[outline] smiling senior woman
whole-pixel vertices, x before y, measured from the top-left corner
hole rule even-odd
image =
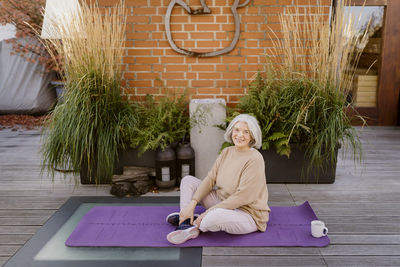
[[[231,234],[245,234],[257,231],[265,231],[269,218],[268,193],[265,175],[265,170],[263,157],[256,148],[261,148],[261,131],[257,121],[253,116],[242,114],[235,117],[229,125],[224,136],[225,140],[235,145],[224,149],[216,160],[211,170],[203,181],[193,176],[187,176],[182,179],[180,189],[180,212],[167,215],[167,221],[176,226],[176,230],[167,235],[168,241],[174,244],[180,244],[197,237],[200,232],[215,231],[224,231]],[[206,211],[199,215],[193,213],[198,202],[205,207]]]

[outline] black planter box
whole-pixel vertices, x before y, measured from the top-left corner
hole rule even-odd
[[[111,184],[111,177],[103,177],[99,179],[95,173],[96,173],[96,169],[94,166],[92,169],[92,174],[94,174],[96,178],[89,179],[88,171],[85,164],[84,163],[80,170],[80,178],[81,184],[96,184],[96,179],[98,184]],[[114,169],[114,174],[116,171],[114,167]]]
[[[119,154],[119,162],[120,168],[123,168],[123,166],[129,166],[148,167],[155,168],[155,164],[156,152],[151,150],[144,152],[140,157],[139,155],[139,151],[136,149],[128,149],[123,151],[123,152]]]
[[[137,149],[129,149],[118,152],[118,159],[115,160],[113,174],[123,174],[123,166],[127,166],[150,167],[155,168],[155,159],[156,151],[146,151],[140,156],[137,154],[139,153]],[[80,171],[81,184],[95,184],[95,180],[89,180],[86,169],[82,168]],[[100,184],[111,184],[111,177],[101,180]]]
[[[309,166],[309,162],[305,157],[305,152],[300,145],[291,145],[291,151],[290,158],[278,155],[275,150],[260,150],[265,162],[265,171],[267,183],[279,183],[302,184],[331,184],[335,181],[337,157],[337,149],[336,152],[336,156],[334,164],[330,162],[326,162],[322,169],[317,170],[316,168],[312,168],[310,172],[307,173],[307,167]]]

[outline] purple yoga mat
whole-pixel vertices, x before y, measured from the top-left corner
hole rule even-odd
[[[311,236],[310,221],[318,219],[307,201],[300,206],[288,207],[271,207],[270,219],[265,233],[259,232],[243,235],[233,235],[222,232],[210,232],[200,233],[199,237],[188,241],[180,245],[174,245],[169,243],[166,238],[167,234],[174,230],[173,226],[167,223],[165,219],[168,214],[179,210],[178,206],[100,206],[92,208],[82,219],[65,243],[67,246],[98,247],[192,247],[207,247],[211,246],[220,247],[249,247],[280,246],[322,247],[328,245],[330,241],[328,237],[316,238]],[[201,207],[197,207],[196,212],[201,212]]]

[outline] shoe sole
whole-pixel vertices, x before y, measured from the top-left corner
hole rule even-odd
[[[167,239],[170,243],[175,244],[181,244],[187,241],[187,240],[196,238],[199,234],[199,229],[195,227],[193,227],[183,230],[177,230],[172,232],[167,235]]]

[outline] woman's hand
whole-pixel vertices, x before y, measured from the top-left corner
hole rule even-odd
[[[206,213],[207,212],[203,212],[203,213],[199,215],[195,221],[194,220],[193,225],[196,225],[198,229],[199,227],[200,229],[200,225],[203,218],[205,217]]]
[[[197,202],[194,200],[192,200],[189,204],[180,211],[179,220],[179,224],[180,224],[187,219],[190,218],[190,224],[194,225],[193,224],[194,212],[195,206],[196,208]]]

